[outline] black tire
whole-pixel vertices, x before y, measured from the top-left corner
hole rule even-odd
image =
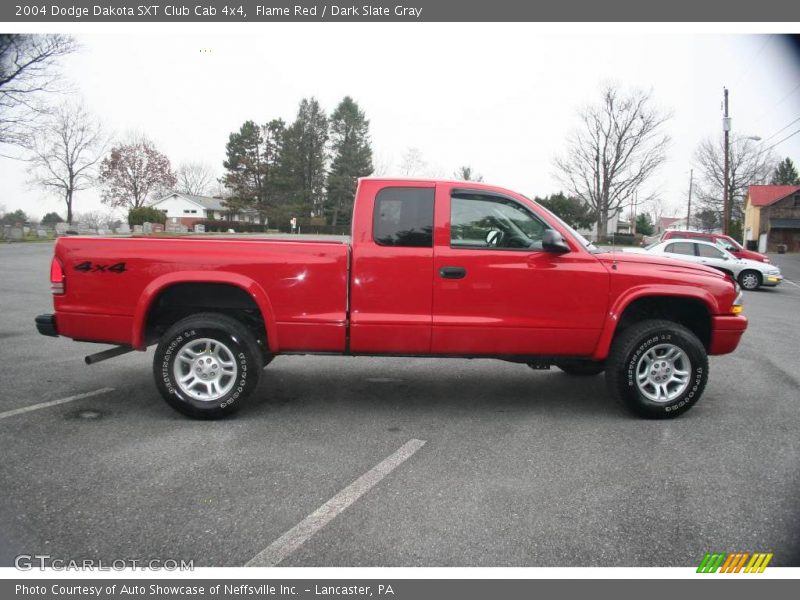
[[[255,338],[245,325],[231,317],[216,313],[198,313],[176,323],[161,337],[154,356],[153,369],[156,386],[168,404],[182,414],[199,419],[215,419],[227,416],[237,410],[245,399],[256,389],[263,363],[263,359]],[[231,387],[224,394],[206,399],[199,399],[189,394],[198,393],[197,388],[185,390],[177,380],[175,373],[175,362],[182,350],[194,343],[198,345],[193,348],[189,347],[187,351],[192,352],[203,346],[202,339],[219,342],[214,348],[222,348],[220,355],[230,359],[225,365],[233,364],[231,376],[219,375],[222,388]],[[195,364],[189,364],[186,368],[190,373]],[[216,368],[222,372],[222,358]],[[205,384],[196,379],[196,386]],[[205,390],[211,394],[211,387]]]
[[[758,271],[752,270],[745,270],[740,273],[738,279],[739,284],[743,289],[751,291],[758,289],[762,284],[762,276]]]
[[[564,360],[556,363],[556,366],[565,373],[572,376],[579,376],[586,377],[599,375],[601,373],[605,370],[605,363],[586,360]]]
[[[620,333],[613,343],[606,364],[606,381],[610,394],[618,399],[633,413],[646,418],[670,418],[675,417],[689,410],[701,397],[708,379],[709,368],[707,354],[705,348],[695,334],[682,325],[667,320],[647,320],[632,325]],[[644,354],[662,345],[672,345],[682,350],[689,363],[686,367],[688,372],[686,388],[674,398],[657,402],[649,398],[640,388],[636,381],[637,369]]]

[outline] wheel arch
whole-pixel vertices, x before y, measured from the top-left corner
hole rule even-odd
[[[182,271],[165,274],[150,282],[141,294],[136,306],[133,320],[132,347],[143,351],[147,345],[146,337],[149,317],[159,298],[170,290],[188,284],[207,284],[232,287],[243,292],[253,301],[259,312],[264,324],[264,331],[270,352],[277,352],[278,347],[277,328],[273,308],[267,295],[261,286],[253,280],[240,274],[225,272]]]
[[[644,289],[634,290],[618,299],[612,306],[592,358],[596,360],[603,360],[607,358],[614,337],[632,323],[648,318],[662,318],[680,323],[694,332],[708,350],[711,342],[711,316],[718,313],[716,299],[708,291],[701,288],[688,288],[685,286],[675,286],[675,288],[666,287],[652,290]]]

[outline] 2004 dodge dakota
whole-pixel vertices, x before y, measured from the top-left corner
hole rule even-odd
[[[496,358],[548,369],[552,364],[572,375],[593,376],[605,371],[609,391],[635,413],[647,417],[673,417],[696,404],[709,378],[708,355],[731,353],[747,327],[737,284],[716,270],[664,258],[599,250],[545,208],[512,191],[480,183],[366,178],[358,182],[350,242],[243,237],[123,238],[61,237],[56,244],[50,272],[56,313],[35,318],[40,333],[120,346],[86,359],[88,363],[157,343],[153,365],[156,385],[170,406],[192,417],[221,417],[238,408],[257,386],[261,370],[278,354],[326,354]]]

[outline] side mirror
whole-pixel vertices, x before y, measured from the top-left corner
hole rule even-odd
[[[545,229],[542,241],[542,247],[544,251],[558,254],[570,252],[570,249],[564,240],[562,235],[558,231],[551,229]]]

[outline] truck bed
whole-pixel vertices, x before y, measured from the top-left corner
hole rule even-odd
[[[66,294],[55,297],[59,334],[74,338],[143,347],[145,343],[141,317],[164,290],[175,284],[198,283],[217,283],[237,286],[257,301],[265,316],[271,349],[343,351],[346,333],[348,259],[350,248],[344,239],[310,239],[299,236],[209,236],[163,237],[63,237],[56,242],[55,253],[64,268]]]

